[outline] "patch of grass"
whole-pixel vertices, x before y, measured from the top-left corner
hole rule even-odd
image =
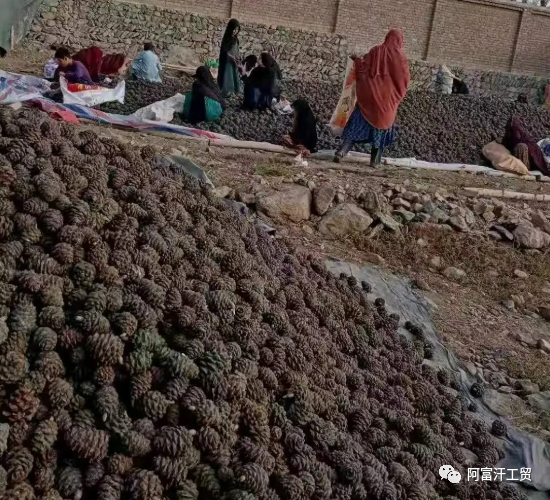
[[[361,237],[354,238],[354,243],[359,249],[380,254],[390,265],[400,269],[408,268],[417,269],[426,268],[429,260],[436,255],[441,258],[443,267],[457,267],[466,272],[462,285],[474,287],[498,301],[506,299],[515,294],[523,294],[528,305],[539,306],[543,304],[545,299],[541,294],[541,290],[550,279],[550,260],[545,253],[526,253],[507,245],[494,243],[480,235],[450,232],[438,229],[414,229],[405,236],[386,232],[382,232],[372,239]],[[527,279],[518,278],[513,274],[516,268],[530,274]],[[423,248],[416,243],[420,237],[428,244]]]
[[[279,177],[284,177],[293,174],[289,166],[275,162],[269,162],[253,166],[254,173],[258,175],[264,176]]]
[[[550,389],[550,364],[548,361],[548,356],[538,351],[534,351],[528,356],[511,356],[503,360],[504,366],[506,371],[511,377],[519,379],[528,379],[538,384],[542,392]]]

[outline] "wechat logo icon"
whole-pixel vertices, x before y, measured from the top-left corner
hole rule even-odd
[[[439,474],[442,479],[446,479],[450,482],[454,484],[458,484],[461,480],[461,476],[460,472],[456,470],[450,465],[442,465],[439,470]]]

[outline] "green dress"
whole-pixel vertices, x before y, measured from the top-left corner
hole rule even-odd
[[[220,103],[213,99],[206,97],[205,99],[204,97],[205,103],[206,121],[208,122],[216,120],[220,118],[223,113],[223,109]],[[192,92],[188,92],[185,97],[182,113],[184,120],[188,120],[192,100],[193,96]]]
[[[234,60],[228,57],[226,63],[224,75],[223,82],[221,87],[222,95],[226,96],[232,93],[240,93],[240,80],[237,65]],[[232,48],[228,53],[230,56],[237,57],[239,56],[239,42],[237,41]]]

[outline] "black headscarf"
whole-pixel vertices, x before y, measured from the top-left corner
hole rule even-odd
[[[228,23],[222,39],[219,60],[219,67],[217,81],[220,88],[223,86],[223,82],[225,71],[225,67],[228,60],[228,54],[237,42],[238,40],[238,32],[240,29],[240,23],[235,19],[231,19]]]
[[[261,65],[253,69],[246,83],[254,87],[259,88],[262,93],[267,94],[272,94],[274,91],[276,77],[275,70],[275,61],[269,53],[261,53]]]
[[[316,149],[318,140],[316,127],[317,121],[309,104],[305,99],[297,99],[291,104],[295,112],[294,130],[290,134],[292,139],[295,144],[300,144],[306,147],[310,152],[314,152]]]
[[[275,74],[275,78],[278,80],[282,80],[282,72],[277,62],[269,52],[263,52],[261,55],[262,64],[265,66],[270,66],[273,70]]]
[[[189,114],[187,118],[189,122],[194,124],[202,122],[206,120],[206,113],[205,98],[210,98],[220,103],[225,110],[226,104],[222,96],[220,89],[214,80],[210,71],[206,66],[200,66],[196,71],[195,76],[195,80],[192,85],[192,96]]]

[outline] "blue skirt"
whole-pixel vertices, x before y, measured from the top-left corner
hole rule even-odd
[[[349,119],[344,129],[342,136],[343,142],[362,143],[368,143],[377,148],[387,148],[393,146],[397,138],[397,130],[395,124],[386,130],[380,130],[371,125],[363,116],[358,106],[356,106]]]

